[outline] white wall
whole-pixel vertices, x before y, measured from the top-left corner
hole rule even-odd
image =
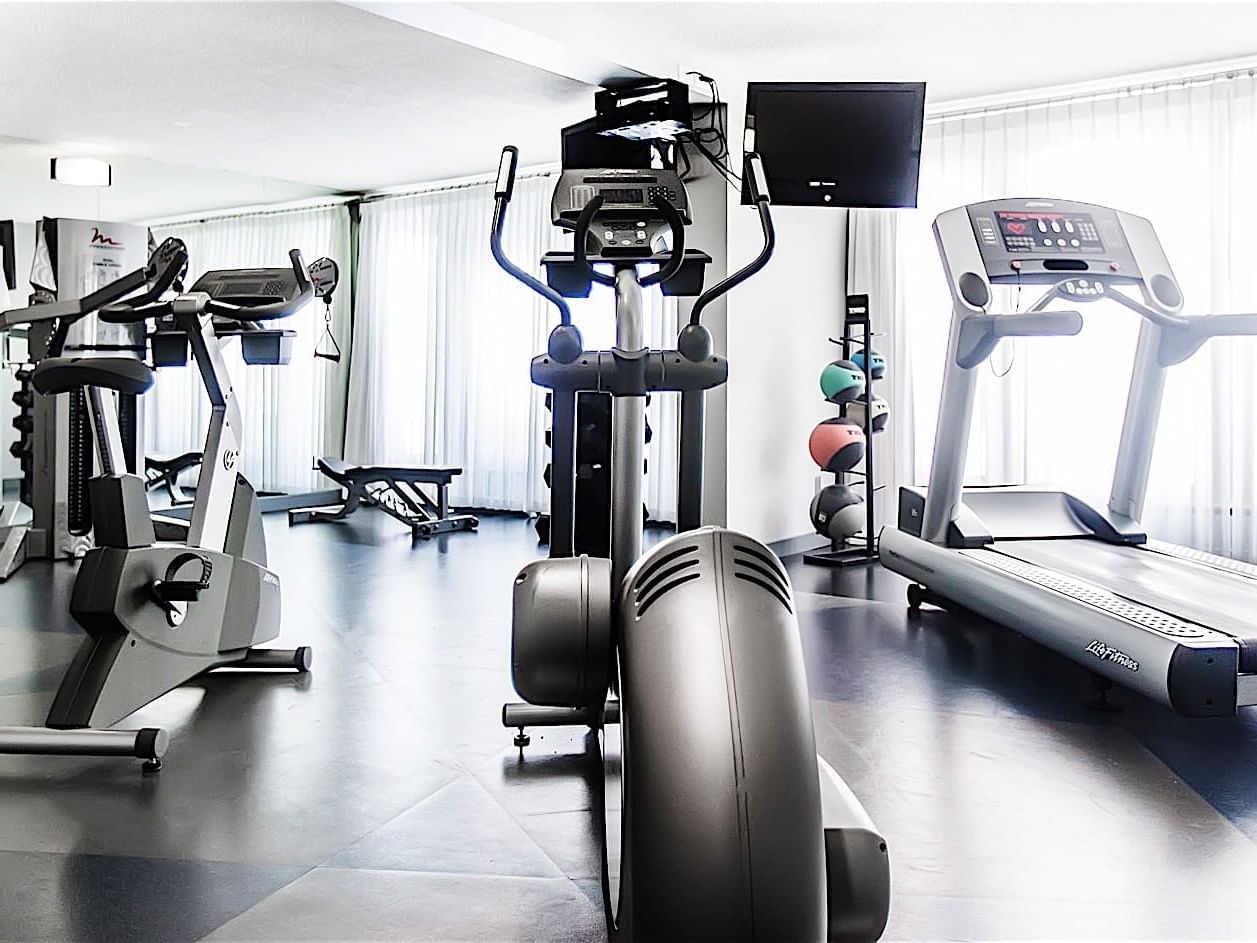
[[[846,210],[834,208],[773,207],[777,248],[765,269],[728,295],[726,355],[730,362],[727,404],[726,524],[769,543],[812,535],[808,506],[817,489],[819,471],[809,456],[807,441],[816,422],[836,415],[819,390],[820,369],[836,356],[828,338],[841,332],[846,296]],[[730,189],[728,193],[728,266],[734,271],[753,259],[763,243],[757,213]],[[729,101],[728,137],[730,150],[740,161],[745,117],[745,77],[727,76],[721,82]],[[757,62],[755,77],[784,81],[794,80],[788,68]]]
[[[809,456],[807,441],[814,424],[836,413],[823,399],[818,380],[822,367],[836,356],[828,338],[840,333],[845,305],[846,210],[780,207],[773,210],[778,245],[768,267],[729,296],[729,339],[727,525],[767,542],[809,535],[809,504],[817,488],[819,471]],[[736,268],[755,255],[761,239],[756,213],[747,206],[730,208],[729,243],[730,267]]]

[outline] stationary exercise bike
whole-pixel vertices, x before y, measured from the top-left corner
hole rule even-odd
[[[553,393],[552,557],[525,565],[514,581],[512,666],[515,688],[528,703],[505,706],[503,724],[519,730],[516,745],[526,746],[529,725],[587,725],[599,734],[604,771],[604,897],[610,932],[643,940],[865,940],[880,937],[890,907],[887,845],[847,786],[816,753],[795,605],[786,569],[764,543],[724,527],[701,527],[705,392],[726,382],[728,367],[700,319],[704,308],[766,265],[775,243],[760,158],[748,154],[745,173],[762,223],[765,244],[757,260],[699,296],[673,350],[650,350],[644,343],[642,289],[657,284],[666,295],[698,295],[708,255],[685,248],[685,226],[691,222],[686,189],[675,170],[646,168],[564,169],[553,194],[552,220],[574,234],[573,251],[546,255],[547,285],[507,260],[500,241],[515,179],[517,150],[506,147],[499,168],[490,248],[501,267],[557,307],[560,317],[544,354],[532,359],[532,381]],[[612,396],[612,532],[610,558],[571,555],[577,395],[587,390]],[[678,534],[642,554],[643,437],[646,393],[676,392],[680,397]],[[615,289],[617,342],[611,351],[585,351],[565,298],[587,297],[594,282]]]
[[[219,667],[310,670],[311,649],[270,650],[257,647],[279,635],[281,585],[267,564],[262,522],[254,490],[239,472],[242,420],[220,346],[241,327],[286,317],[299,311],[313,295],[299,251],[290,252],[291,269],[257,269],[208,272],[187,292],[170,299],[162,296],[188,261],[184,244],[171,238],[154,253],[149,288],[133,298],[100,308],[100,319],[114,324],[170,318],[186,336],[212,406],[200,477],[186,539],[178,543],[157,543],[141,477],[126,472],[113,393],[141,395],[153,385],[153,369],[135,359],[58,357],[42,361],[31,376],[35,390],[45,396],[86,388],[101,473],[89,482],[95,545],[83,558],[72,589],[71,613],[88,635],[63,678],[44,727],[0,728],[0,753],[19,753],[134,756],[146,760],[145,770],[158,769],[169,738],[154,727],[128,731],[104,730],[168,691],[201,674]],[[247,362],[284,362],[259,356],[259,344],[244,352]],[[267,332],[253,329],[250,338]]]

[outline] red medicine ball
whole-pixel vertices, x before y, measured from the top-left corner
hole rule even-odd
[[[835,418],[823,421],[815,427],[809,438],[809,452],[818,466],[830,472],[837,473],[851,470],[863,459],[866,439],[864,431],[856,423],[844,418]]]

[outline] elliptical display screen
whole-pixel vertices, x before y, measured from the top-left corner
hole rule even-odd
[[[1104,252],[1104,247],[1094,220],[1090,214],[1074,213],[1010,211],[999,210],[994,213],[1006,251],[1014,254],[1071,253]]]
[[[645,202],[644,191],[639,188],[627,188],[625,189],[603,189],[599,191],[606,204],[627,204],[638,205]]]

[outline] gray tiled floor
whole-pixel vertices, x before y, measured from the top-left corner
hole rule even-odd
[[[316,646],[310,677],[219,675],[171,693],[133,718],[170,729],[174,742],[161,775],[145,779],[129,761],[0,756],[0,939],[194,940],[333,939],[603,939],[596,826],[591,815],[597,767],[580,730],[538,730],[522,758],[499,723],[500,704],[508,697],[510,577],[536,550],[527,521],[488,516],[479,534],[459,534],[416,545],[388,519],[366,512],[349,524],[288,528],[268,518],[273,563],[285,582],[284,643]],[[1233,938],[1253,936],[1257,879],[1257,718],[1189,723],[1128,694],[1123,715],[1086,711],[1087,675],[997,626],[934,611],[909,622],[902,606],[903,581],[877,569],[839,574],[793,565],[820,752],[846,777],[889,838],[895,894],[890,939]],[[31,565],[0,590],[0,723],[38,721],[80,634],[62,611],[72,568]]]
[[[602,912],[569,881],[559,878],[546,878],[317,868],[210,935],[211,940],[341,941],[350,940],[484,940],[589,941],[605,939]]]

